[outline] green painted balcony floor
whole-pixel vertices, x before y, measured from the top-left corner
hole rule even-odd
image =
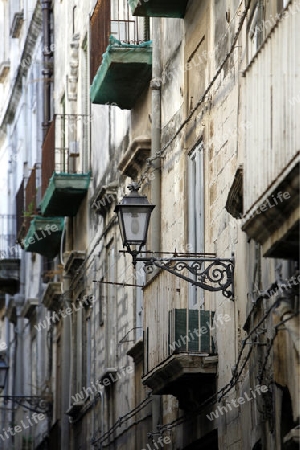
[[[122,109],[132,109],[138,98],[150,82],[152,74],[152,52],[151,41],[138,45],[129,45],[125,44],[117,45],[109,45],[103,57],[102,63],[97,72],[90,90],[91,101],[95,104],[109,104],[113,103]]]
[[[54,258],[58,253],[60,249],[61,236],[63,231],[64,225],[64,217],[47,217],[35,216],[31,222],[28,232],[23,242],[22,241],[25,251],[33,253],[38,253],[49,258]]]
[[[8,294],[13,295],[19,292],[20,284],[20,258],[5,258],[0,260],[0,291]]]
[[[55,171],[50,180],[40,206],[42,215],[47,217],[54,216],[74,216],[77,214],[79,207],[87,192],[90,182],[90,173],[83,174],[71,173],[57,173]]]
[[[164,17],[175,18],[183,18],[185,14],[186,7],[189,0],[150,0],[146,1],[142,0],[128,0],[133,15],[136,16]]]

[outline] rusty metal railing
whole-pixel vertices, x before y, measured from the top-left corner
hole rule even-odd
[[[50,125],[44,140],[42,148],[42,173],[41,177],[42,179],[41,195],[43,196],[48,186],[49,180],[54,172],[55,166],[55,120],[53,120]]]

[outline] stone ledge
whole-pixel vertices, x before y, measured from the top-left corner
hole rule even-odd
[[[138,137],[133,140],[130,144],[124,156],[119,164],[118,169],[125,175],[132,178],[132,179],[136,179],[147,159],[150,155],[151,149],[151,139],[146,137]]]
[[[39,300],[36,298],[28,298],[27,301],[26,301],[22,311],[22,316],[29,320],[31,319],[33,313],[35,312],[36,308],[39,304]]]
[[[54,311],[56,312],[60,309],[61,305],[60,298],[62,293],[61,290],[61,283],[59,282],[50,282],[47,287],[44,293],[42,301],[43,305],[50,311]]]

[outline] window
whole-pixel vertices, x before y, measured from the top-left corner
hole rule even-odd
[[[204,253],[204,153],[203,142],[201,142],[193,152],[189,154],[188,167],[188,194],[189,199],[188,208],[188,242],[191,253]],[[189,287],[189,307],[194,307],[202,305],[204,301],[204,295],[203,290],[191,285]]]
[[[253,11],[252,16],[249,22],[248,35],[249,39],[248,54],[248,62],[252,59],[258,50],[263,40],[263,32],[264,24],[262,20],[263,6],[260,6],[260,3],[258,2],[255,7]]]

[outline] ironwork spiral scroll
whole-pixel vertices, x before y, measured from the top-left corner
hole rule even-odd
[[[233,298],[234,294],[233,292],[234,276],[234,264],[233,260],[224,260],[220,259],[210,260],[203,260],[190,262],[188,261],[176,261],[173,257],[172,260],[166,262],[153,259],[152,264],[177,276],[189,282],[193,285],[212,292],[221,291],[226,298]],[[186,271],[190,273],[193,276],[187,276]]]
[[[21,406],[32,412],[48,414],[51,410],[51,407],[52,403],[50,398],[45,398],[34,396],[0,396],[0,398],[3,398],[5,403],[9,402],[7,401],[12,401]]]

